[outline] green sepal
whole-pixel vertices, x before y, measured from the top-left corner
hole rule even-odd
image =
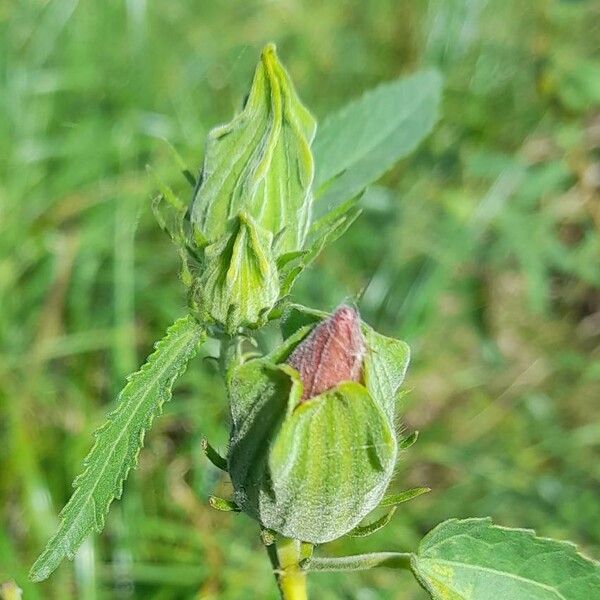
[[[400,386],[404,380],[410,359],[410,348],[405,342],[379,334],[363,322],[362,329],[367,349],[363,367],[364,383],[374,399],[380,403],[383,410],[389,417],[391,422],[394,422],[396,406],[400,390]]]
[[[209,502],[210,506],[215,509],[222,512],[241,512],[241,510],[235,502],[215,496],[209,496]]]
[[[279,285],[275,260],[272,250],[272,234],[258,225],[249,215],[241,212],[231,224],[231,231],[204,248],[199,274],[194,279],[190,295],[192,308],[204,322],[222,324],[228,334],[235,334],[241,326],[260,326],[266,319],[266,315],[276,302],[279,295]]]
[[[396,507],[392,507],[388,512],[378,519],[366,525],[356,527],[347,534],[349,537],[365,537],[374,534],[386,526],[390,522],[396,511]]]
[[[300,101],[289,76],[277,57],[274,44],[269,44],[263,50],[244,109],[229,123],[215,128],[208,135],[202,177],[191,206],[191,219],[201,230],[210,234],[212,240],[219,239],[226,231],[228,221],[240,212],[247,212],[262,227],[278,237],[277,252],[281,253],[301,249],[309,227],[312,199],[311,187],[314,174],[314,166],[310,146],[315,136],[316,122]]]
[[[280,279],[282,296],[289,294],[294,283],[300,274],[312,263],[325,247],[342,236],[362,212],[357,206],[358,199],[354,198],[346,202],[312,224],[307,241],[307,247],[304,251],[286,254],[279,258]]]
[[[347,382],[296,407],[291,416],[285,420],[269,454],[269,465],[275,502],[267,496],[260,509],[261,518],[271,520],[270,527],[286,536],[317,543],[322,543],[335,539],[354,527],[377,505],[387,486],[395,464],[396,448],[394,433],[385,415],[373,401],[366,389],[358,383]]]
[[[227,463],[226,459],[221,456],[208,441],[207,439],[202,439],[201,444],[202,449],[205,455],[212,464],[219,469],[227,473]]]

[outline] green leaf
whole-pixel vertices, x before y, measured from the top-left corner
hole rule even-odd
[[[442,523],[425,536],[420,545],[418,553],[411,558],[411,568],[421,583],[435,600],[488,600],[492,598],[516,600],[589,600],[600,597],[600,565],[580,554],[573,544],[536,536],[532,530],[506,528],[494,525],[490,519],[472,518],[463,520],[452,519]]]
[[[339,557],[314,557],[306,560],[301,563],[303,570],[311,572],[342,572],[366,570],[376,567],[386,567],[407,569],[411,555],[407,553],[389,552],[378,552],[365,554]]]
[[[48,577],[58,566],[65,556],[72,559],[81,544],[90,533],[102,531],[109,506],[114,498],[120,498],[124,482],[131,468],[135,466],[146,433],[156,415],[160,414],[164,402],[170,400],[173,383],[182,373],[204,335],[203,329],[192,316],[187,316],[178,320],[169,328],[165,337],[156,344],[156,349],[141,369],[128,378],[128,383],[119,395],[116,408],[109,415],[106,423],[96,431],[94,444],[84,463],[84,471],[74,481],[75,491],[61,514],[61,524],[44,551],[32,567],[30,574],[31,580],[40,581]]]
[[[316,168],[314,188],[317,192],[318,201],[316,205],[319,214],[324,214],[342,202],[357,195],[369,184],[378,179],[400,159],[410,153],[431,130],[437,119],[442,83],[439,74],[434,71],[426,71],[383,84],[364,94],[324,120],[320,126],[313,146]]]
[[[310,147],[316,130],[316,122],[297,96],[289,76],[277,57],[274,44],[269,44],[263,50],[245,107],[231,122],[213,129],[208,136],[202,178],[192,204],[191,219],[212,242],[225,233],[228,221],[242,211],[247,212],[262,227],[278,237],[277,254],[301,249],[309,226],[312,197],[311,187],[314,173],[313,159]]]

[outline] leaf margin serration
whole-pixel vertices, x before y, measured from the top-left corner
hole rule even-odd
[[[205,335],[205,331],[192,315],[188,315],[176,320],[167,330],[165,336],[154,344],[153,351],[139,370],[126,377],[126,384],[118,395],[116,406],[107,416],[106,420],[93,434],[94,442],[83,462],[83,470],[73,481],[74,492],[60,514],[60,525],[32,567],[29,575],[31,580],[37,582],[44,580],[55,570],[65,557],[72,559],[83,541],[90,533],[102,531],[110,505],[114,499],[121,499],[124,482],[131,470],[137,466],[139,454],[143,446],[144,438],[155,417],[161,414],[163,405],[172,397],[172,388],[176,380],[183,372]],[[102,446],[101,436],[112,426],[127,407],[131,407],[126,400],[129,393],[134,392],[136,384],[152,371],[164,350],[170,346],[176,347],[178,341],[181,346],[179,359],[173,361],[169,369],[168,359],[163,378],[157,377],[139,402],[134,405],[139,411],[144,404],[143,400],[154,386],[156,393],[156,401],[147,414],[140,414],[139,433],[132,453],[128,452],[122,466],[119,470],[116,485],[113,489],[105,506],[99,508],[93,494],[101,480],[96,479],[90,491],[82,493],[85,477],[89,474],[92,463]],[[91,515],[87,517],[88,522],[77,532],[77,519],[84,515],[85,506],[92,502]],[[110,446],[109,458],[116,450],[120,439]],[[77,510],[73,515],[68,514],[70,510]],[[103,462],[108,463],[109,457]]]

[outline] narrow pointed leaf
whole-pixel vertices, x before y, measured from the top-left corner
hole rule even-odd
[[[405,450],[409,448],[415,444],[418,439],[419,435],[419,431],[415,431],[399,442],[399,447],[401,450]]]
[[[205,454],[208,459],[214,466],[223,471],[227,473],[227,463],[226,459],[222,457],[206,439],[202,439],[202,448]]]
[[[419,496],[431,491],[431,489],[427,487],[415,487],[417,488],[412,488],[399,493],[390,495],[385,497],[382,501],[379,506],[380,508],[394,506],[408,501]]]
[[[171,398],[173,384],[185,369],[188,361],[194,354],[204,334],[203,329],[190,315],[178,320],[169,328],[165,337],[157,344],[154,352],[140,370],[129,377],[127,385],[120,393],[115,410],[109,414],[107,421],[95,434],[95,442],[84,462],[84,471],[74,481],[75,492],[61,513],[61,524],[44,551],[32,567],[30,577],[35,581],[40,581],[48,577],[65,557],[72,559],[78,548],[88,535],[102,530],[109,507],[114,498],[120,498],[124,482],[131,468],[136,466],[138,455],[143,443],[144,437],[154,418],[161,412],[163,404]]]
[[[600,597],[600,568],[599,564],[581,555],[573,544],[536,536],[532,530],[506,528],[494,525],[490,519],[472,518],[463,520],[452,519],[442,523],[425,536],[411,562],[413,572],[434,600],[487,600],[491,598],[517,600],[589,600]]]
[[[196,178],[191,171],[181,156],[172,144],[165,138],[161,138],[161,140],[165,145],[178,167],[181,173],[186,180],[192,188],[195,188],[197,182]]]
[[[378,179],[400,159],[410,153],[432,129],[437,119],[441,92],[441,78],[436,71],[424,71],[411,76],[382,84],[323,120],[313,146],[316,167],[315,186],[317,193],[316,211],[319,215],[324,214],[342,202],[357,195],[368,185]]]

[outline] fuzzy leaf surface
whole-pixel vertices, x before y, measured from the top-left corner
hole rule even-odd
[[[490,519],[472,518],[463,520],[451,519],[440,524],[422,539],[418,552],[411,558],[411,567],[420,582],[435,600],[488,600],[492,598],[516,600],[587,600],[600,597],[600,565],[579,554],[574,544],[536,536],[532,530],[506,528],[494,525]]]
[[[187,316],[177,320],[168,330],[166,336],[156,344],[155,350],[141,369],[128,378],[128,382],[119,395],[116,408],[109,415],[105,424],[96,431],[94,445],[84,461],[84,470],[74,481],[75,490],[61,514],[61,522],[57,531],[31,569],[30,576],[34,581],[40,581],[48,577],[58,566],[65,556],[72,560],[78,548],[88,535],[102,530],[109,507],[114,498],[120,498],[125,480],[131,468],[135,467],[145,434],[155,417],[161,412],[163,404],[171,398],[173,384],[182,373],[204,336],[204,330],[193,317]]]
[[[357,195],[368,185],[378,179],[399,160],[411,152],[432,129],[438,117],[442,85],[441,76],[435,71],[423,71],[410,76],[385,83],[367,92],[324,119],[320,126],[313,146],[316,168],[314,188],[317,192],[317,214],[322,215],[348,199]]]

